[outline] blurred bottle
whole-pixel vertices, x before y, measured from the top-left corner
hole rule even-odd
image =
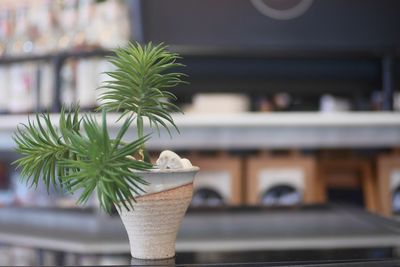
[[[0,266],[11,266],[12,260],[10,253],[11,250],[9,246],[4,245],[0,245]]]
[[[61,70],[61,89],[60,87],[61,93],[61,103],[67,106],[70,106],[76,102],[76,89],[75,91],[76,83],[76,62],[73,60],[67,60],[63,66]]]
[[[400,111],[400,92],[396,92],[394,93],[393,106],[394,110],[399,111]]]
[[[37,35],[35,39],[35,54],[42,54],[50,52],[54,52],[57,47],[57,42],[59,35],[59,31],[57,31],[55,17],[55,6],[54,1],[48,0],[42,0],[35,6],[34,11],[32,17],[32,23],[35,24],[35,30],[37,31]]]
[[[35,249],[31,248],[19,247],[11,247],[9,251],[10,251],[12,266],[37,266],[38,264],[38,255],[35,250]]]
[[[60,27],[62,32],[58,41],[58,50],[65,50],[73,47],[76,40],[75,39],[78,29],[78,0],[64,0],[61,5],[61,9],[58,15],[58,22],[60,23]]]
[[[4,54],[8,55],[10,52],[12,48],[14,31],[15,25],[15,18],[14,13],[12,8],[8,6],[7,5],[4,9],[5,15],[5,20],[2,26],[4,30],[5,38],[5,48]]]
[[[115,66],[106,60],[97,58],[92,58],[90,59],[83,59],[77,61],[76,75],[76,94],[80,104],[81,108],[86,111],[93,110],[100,105],[99,98],[105,90],[101,87],[106,84],[104,82],[113,79],[105,73],[107,72],[115,70]]]
[[[85,111],[89,111],[93,110],[101,104],[98,99],[105,90],[100,87],[103,86],[105,81],[112,79],[105,73],[115,69],[115,67],[105,59],[92,58],[90,59],[84,59],[76,61],[76,78],[75,82],[76,88],[76,98],[79,102],[82,110]]]
[[[269,112],[273,111],[273,106],[271,102],[268,97],[264,96],[262,96],[254,99],[255,105],[255,110],[258,111],[265,112]]]
[[[6,21],[4,26],[5,28],[6,37],[5,54],[8,56],[12,55],[13,46],[15,37],[15,10],[10,6],[6,6],[4,9],[6,13]]]
[[[98,63],[99,63],[97,59],[83,59],[77,61],[76,76],[76,88],[77,98],[79,101],[82,110],[85,111],[93,110],[96,106],[97,102],[96,101],[96,90],[98,87],[99,78],[98,80],[99,73],[97,72],[98,68]]]
[[[94,24],[94,29],[97,33],[99,38],[99,42],[102,47],[109,49],[115,48],[119,46],[122,46],[127,43],[130,38],[130,32],[128,10],[125,5],[124,1],[116,0],[107,0],[97,4],[96,13],[96,18]]]
[[[29,113],[33,111],[35,107],[35,101],[37,98],[37,84],[36,80],[37,76],[36,73],[37,69],[35,63],[26,63],[22,64],[14,64],[10,65],[10,78],[9,93],[8,110],[12,113]]]
[[[8,169],[6,163],[4,162],[0,162],[0,190],[8,190],[9,188],[9,181],[7,169]]]
[[[98,40],[98,36],[96,30],[95,24],[93,23],[95,18],[96,9],[96,5],[94,0],[79,0],[78,23],[78,30],[77,34],[75,38],[75,46],[93,47],[99,45]]]
[[[14,37],[12,41],[12,48],[9,54],[16,56],[28,53],[32,53],[34,49],[34,45],[31,39],[29,28],[28,11],[29,11],[28,7],[25,2],[19,6],[15,10],[15,26]]]
[[[7,163],[3,162],[0,162],[0,207],[5,206],[10,206],[13,201],[13,194],[11,189],[10,188],[10,180],[8,174],[8,170]]]
[[[100,103],[99,98],[105,91],[105,89],[101,87],[105,85],[106,85],[106,81],[109,81],[113,79],[113,78],[108,75],[107,76],[107,72],[113,71],[117,68],[107,60],[103,59],[99,59],[97,68],[98,86],[97,84],[98,88],[95,90],[96,100],[96,105],[100,107],[101,101]]]
[[[51,110],[54,98],[54,89],[53,85],[54,71],[51,64],[47,62],[43,62],[37,65],[38,68],[40,80],[39,85],[40,83],[38,102],[39,107],[40,111],[49,111]]]
[[[32,199],[32,195],[34,191],[29,189],[26,185],[22,180],[19,171],[15,169],[14,169],[10,171],[9,177],[11,184],[10,183],[11,190],[13,193],[13,204],[18,206],[19,205],[24,205],[22,204],[29,203]]]
[[[25,51],[25,53],[29,53],[38,54],[38,50],[37,46],[40,35],[38,24],[43,18],[44,17],[38,17],[39,14],[40,16],[40,10],[42,5],[42,1],[29,1],[31,2],[27,2],[27,10],[25,30],[27,38],[27,39],[29,43],[26,43],[25,46],[29,46],[30,44],[30,49],[29,51]]]
[[[0,65],[0,80],[2,83],[0,90],[0,114],[2,114],[7,113],[8,109],[9,97],[10,88],[9,87],[9,70],[8,65]]]
[[[291,95],[285,92],[281,92],[283,93],[278,93],[273,96],[274,110],[275,111],[289,111],[291,105],[292,99]]]
[[[21,175],[19,171],[15,170],[11,170],[10,177],[10,188],[13,194],[13,203],[15,206],[30,207],[55,207],[59,198],[64,196],[64,193],[60,191],[55,191],[51,185],[48,192],[46,186],[42,180],[39,180],[38,184],[35,190],[32,190],[23,179],[21,179]]]
[[[373,91],[371,95],[371,110],[376,111],[382,110],[383,106],[383,95],[381,91],[375,90],[377,91]]]
[[[8,38],[8,17],[9,13],[8,9],[0,9],[0,57],[5,55]]]
[[[198,93],[193,96],[193,102],[192,106],[188,108],[185,112],[201,113],[236,113],[247,112],[250,108],[250,100],[248,96],[244,94],[236,93]]]
[[[341,98],[326,94],[321,97],[320,102],[320,111],[325,112],[333,112],[350,111],[351,109],[351,103],[347,99]]]

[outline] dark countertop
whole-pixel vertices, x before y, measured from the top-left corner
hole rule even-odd
[[[263,208],[257,207],[198,209],[190,210],[185,217],[177,238],[177,254],[173,264],[181,266],[335,266],[339,264],[343,266],[399,266],[400,230],[400,222],[374,215],[357,208],[333,205],[322,205],[287,208]],[[128,255],[129,249],[126,233],[118,216],[109,216],[88,211],[15,208],[2,208],[0,212],[0,243],[39,248],[40,249],[84,255]],[[146,262],[132,260],[132,265],[142,265]]]
[[[330,205],[323,206],[310,206],[291,208],[230,208],[191,210],[186,214],[178,234],[176,246],[178,252],[216,252],[282,250],[302,250],[346,248],[357,248],[400,247],[400,223],[377,216],[356,208],[342,207]],[[0,243],[10,244],[78,253],[129,253],[129,247],[126,233],[118,216],[110,217],[104,214],[98,214],[79,211],[71,211],[36,209],[1,208],[0,213]]]
[[[393,267],[400,266],[400,260],[390,259],[383,260],[342,260],[320,261],[300,261],[266,262],[239,262],[241,263],[227,261],[227,262],[213,264],[208,263],[202,264],[180,264],[173,261],[163,263],[141,262],[133,261],[131,266],[191,266],[195,267],[210,266],[216,266],[220,267],[227,266],[233,266],[237,267],[242,266],[255,266],[253,267],[264,266],[268,267],[277,266],[309,266],[316,267],[314,266],[329,267],[333,266],[364,267]]]

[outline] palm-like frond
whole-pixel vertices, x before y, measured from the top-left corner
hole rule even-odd
[[[66,159],[61,161],[61,165],[67,168],[78,168],[80,172],[72,172],[61,179],[70,186],[71,192],[81,189],[83,190],[78,201],[79,205],[85,203],[96,189],[101,207],[105,210],[110,212],[114,204],[119,207],[123,205],[128,209],[133,207],[134,193],[137,194],[143,193],[142,185],[148,184],[143,180],[133,170],[146,170],[153,167],[147,162],[133,160],[127,157],[137,152],[148,137],[141,138],[131,143],[121,143],[122,138],[128,129],[132,119],[126,119],[115,140],[110,139],[107,129],[105,112],[103,110],[103,121],[101,127],[92,116],[85,117],[83,121],[83,128],[86,135],[77,135],[71,132],[67,134],[70,141],[69,147],[72,152],[77,154],[79,159]]]
[[[137,44],[131,44],[125,48],[120,48],[115,51],[115,56],[109,57],[109,61],[116,67],[116,71],[106,72],[111,79],[101,87],[107,90],[100,96],[101,108],[105,108],[112,111],[122,111],[123,115],[130,114],[135,115],[137,119],[139,138],[142,134],[141,129],[143,122],[143,117],[147,117],[152,125],[158,130],[159,126],[164,127],[171,135],[168,125],[168,123],[178,130],[170,114],[172,112],[181,110],[171,102],[177,99],[172,93],[166,90],[184,82],[180,79],[186,75],[172,70],[184,66],[176,61],[181,57],[174,53],[168,52],[163,44],[155,45],[150,43],[144,46]]]
[[[37,185],[41,177],[49,190],[51,184],[57,191],[57,187],[65,187],[72,193],[80,189],[84,189],[77,204],[84,204],[96,189],[99,200],[102,208],[109,212],[114,204],[118,206],[123,205],[128,209],[132,207],[133,195],[144,192],[141,186],[147,183],[131,170],[146,170],[152,168],[151,164],[145,162],[133,160],[127,157],[136,153],[148,138],[147,136],[130,143],[122,142],[122,139],[132,122],[131,118],[126,119],[115,139],[111,139],[107,131],[106,116],[103,110],[102,125],[98,124],[92,116],[88,115],[80,120],[78,116],[79,108],[67,114],[63,108],[60,117],[59,128],[54,127],[48,114],[36,115],[36,120],[18,128],[14,136],[17,146],[16,151],[22,154],[21,158],[14,162],[21,171],[21,175],[30,186]],[[79,132],[81,127],[84,133]]]
[[[178,107],[171,102],[177,98],[167,89],[184,82],[180,79],[185,75],[173,70],[183,65],[176,62],[180,57],[176,54],[168,52],[163,44],[155,46],[151,44],[144,46],[137,44],[131,44],[125,48],[116,49],[115,56],[110,57],[110,61],[117,69],[107,73],[112,79],[103,85],[106,90],[99,99],[102,104],[99,108],[103,110],[102,125],[98,124],[93,117],[89,115],[79,118],[79,107],[69,111],[62,110],[58,128],[53,125],[48,114],[36,115],[36,120],[17,128],[14,138],[17,146],[16,150],[23,156],[14,162],[21,171],[21,175],[26,182],[37,186],[40,179],[44,181],[48,190],[51,184],[55,188],[64,187],[72,193],[78,190],[83,190],[77,203],[84,204],[96,189],[101,207],[109,212],[113,206],[131,208],[135,200],[134,195],[141,194],[146,183],[134,170],[147,170],[153,167],[150,163],[129,159],[129,155],[138,154],[146,161],[144,143],[149,139],[143,132],[143,118],[148,118],[152,127],[163,127],[170,133],[169,126],[173,126],[178,130],[170,114],[174,111],[179,111]],[[122,111],[122,116],[129,115],[120,129],[115,139],[110,138],[107,130],[106,117],[106,110],[115,111]],[[138,139],[130,143],[122,142],[123,137],[135,119]]]
[[[21,176],[29,186],[37,186],[40,179],[42,177],[48,191],[51,183],[56,191],[58,185],[61,185],[60,181],[60,177],[71,171],[61,166],[57,162],[62,159],[76,158],[76,154],[72,153],[67,145],[69,141],[62,133],[64,131],[71,131],[78,135],[80,126],[79,111],[79,107],[74,107],[66,113],[63,108],[60,115],[60,130],[53,126],[49,114],[36,114],[36,121],[32,121],[28,118],[28,124],[22,124],[22,127],[18,127],[13,137],[17,146],[16,151],[23,155],[22,157],[14,162],[21,171]]]

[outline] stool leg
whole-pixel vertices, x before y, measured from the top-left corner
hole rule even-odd
[[[391,208],[392,210],[389,178],[389,168],[390,168],[387,163],[386,165],[387,160],[386,158],[380,157],[378,160],[377,168],[378,170],[378,185],[380,205],[380,213],[385,216],[389,217],[391,214]]]
[[[362,180],[363,187],[364,199],[366,207],[369,211],[373,212],[377,212],[377,202],[375,188],[373,179],[371,169],[368,163],[365,163],[362,169],[363,175],[363,182]]]
[[[326,184],[326,178],[324,174],[324,169],[320,166],[318,166],[317,171],[317,175],[316,184],[315,186],[317,194],[316,193],[317,202],[320,203],[326,203],[327,199],[327,194],[326,189],[327,191]]]

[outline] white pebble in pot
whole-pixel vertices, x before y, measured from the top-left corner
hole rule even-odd
[[[182,165],[183,163],[183,168],[187,169],[193,167],[191,163],[188,159],[184,158],[182,158],[181,161]]]
[[[164,150],[160,155],[156,163],[159,169],[180,169],[184,168],[183,164],[180,157],[175,153],[169,150]]]

